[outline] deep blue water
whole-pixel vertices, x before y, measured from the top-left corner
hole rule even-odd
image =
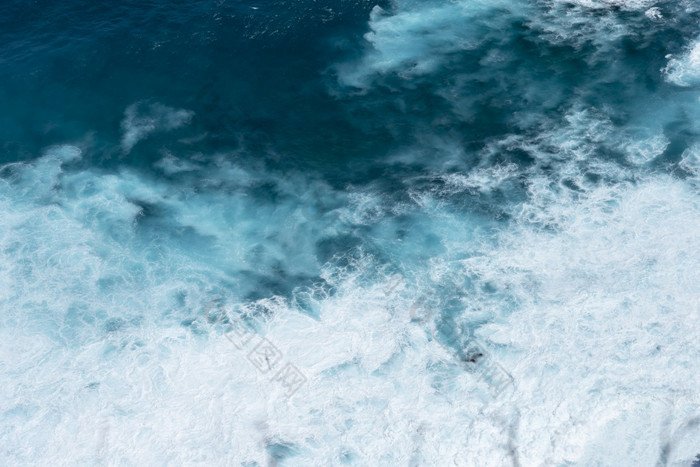
[[[700,2],[636,0],[206,1],[47,2],[6,0],[0,4],[0,393],[0,464],[5,465],[691,465],[700,448],[699,407],[700,255]]]

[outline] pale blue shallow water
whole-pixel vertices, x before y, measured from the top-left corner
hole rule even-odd
[[[345,1],[25,2],[0,2],[0,357],[0,465],[650,465],[689,466],[700,450],[700,254],[700,3],[696,1],[506,0]]]

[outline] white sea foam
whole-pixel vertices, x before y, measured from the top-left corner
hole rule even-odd
[[[520,228],[503,233],[500,247],[464,262],[468,271],[505,289],[519,304],[516,312],[487,326],[480,334],[512,348],[514,352],[504,362],[526,393],[517,398],[529,411],[520,422],[520,453],[526,465],[550,458],[554,464],[567,461],[590,465],[602,460],[621,465],[654,461],[661,454],[659,441],[690,418],[698,396],[698,378],[692,362],[698,357],[694,336],[700,326],[697,261],[699,205],[697,194],[682,182],[661,176],[634,186],[600,187],[577,202],[565,203],[559,191],[553,203],[548,183],[533,183],[532,207],[522,206]],[[675,450],[672,465],[691,460],[698,446]],[[539,430],[546,425],[558,433],[544,441]],[[548,230],[527,228],[537,211],[537,225],[547,224]],[[543,407],[559,407],[555,412]],[[614,435],[615,442],[605,441]]]
[[[498,41],[497,31],[512,27],[513,22],[523,22],[540,38],[555,44],[573,45],[578,48],[592,43],[602,52],[606,52],[615,41],[629,33],[627,25],[614,15],[611,5],[628,10],[639,10],[648,8],[657,2],[649,0],[551,0],[535,5],[520,1],[506,0],[491,1],[477,0],[459,0],[451,2],[415,2],[407,0],[393,1],[391,12],[376,6],[372,11],[368,23],[370,30],[365,36],[366,52],[359,61],[337,65],[339,80],[343,85],[366,89],[376,77],[392,73],[406,79],[430,73],[450,62],[455,53],[474,50],[490,40]],[[577,9],[562,11],[564,5],[575,5]],[[607,12],[602,15],[591,15],[591,10]],[[501,61],[507,55],[501,50]],[[493,56],[484,60],[495,60]]]
[[[697,176],[700,176],[700,148],[696,145],[690,148],[686,149],[683,153],[681,157],[681,161],[679,165],[685,170],[692,173]]]
[[[124,117],[121,123],[122,133],[122,139],[121,143],[124,153],[128,153],[137,143],[157,131],[170,131],[181,127],[185,125],[191,120],[194,115],[192,111],[168,107],[158,103],[145,104],[143,103],[136,103],[129,106],[125,111]]]
[[[0,232],[2,324],[0,328],[0,439],[3,464],[62,464],[118,462],[126,464],[275,462],[275,446],[287,445],[292,457],[279,463],[312,465],[365,464],[469,465],[610,464],[627,465],[655,462],[668,442],[668,465],[686,465],[697,452],[692,423],[700,397],[696,337],[700,329],[698,310],[700,205],[696,192],[685,182],[666,176],[644,176],[636,183],[586,185],[583,193],[568,191],[544,176],[530,176],[528,201],[512,206],[513,222],[494,237],[476,219],[441,208],[440,199],[464,189],[485,194],[497,188],[486,174],[446,179],[448,191],[430,191],[420,197],[430,216],[408,233],[403,258],[412,267],[402,287],[389,287],[393,279],[366,281],[374,259],[368,255],[357,256],[353,267],[324,266],[319,271],[336,294],[315,294],[318,320],[300,313],[281,298],[269,297],[255,306],[272,311],[260,330],[308,378],[291,400],[284,397],[284,388],[259,372],[246,355],[200,315],[216,284],[229,282],[230,272],[252,268],[245,249],[254,250],[263,226],[286,225],[298,234],[288,244],[306,251],[312,247],[294,224],[305,225],[307,217],[281,202],[267,208],[235,193],[259,175],[222,163],[209,182],[229,185],[216,196],[174,187],[124,171],[111,174],[60,168],[80,152],[63,146],[35,162],[2,167],[0,206],[5,221]],[[445,276],[448,269],[460,272],[465,294],[458,322],[466,327],[482,322],[475,333],[494,359],[514,376],[514,387],[494,400],[485,382],[462,369],[449,350],[432,337],[432,323],[412,321],[411,307],[424,293],[431,294],[441,314],[444,295],[423,287]],[[189,240],[185,249],[176,239],[142,242],[145,203],[170,211],[169,223],[215,239],[215,248]],[[275,253],[273,244],[264,244],[262,271],[283,260],[285,270],[312,273],[319,267],[299,256]],[[367,193],[355,193],[352,205],[365,213],[352,221],[374,220],[380,205]],[[425,251],[420,237],[429,232],[438,237],[444,251],[426,261],[409,260]],[[290,180],[286,190],[312,190],[326,198],[341,196],[303,179]],[[241,300],[235,287],[222,287],[229,304]],[[493,173],[505,183],[515,172],[505,166]],[[179,326],[180,316],[198,317],[190,327]]]
[[[651,7],[653,8],[649,8],[645,13],[645,16],[654,21],[663,21],[664,17],[662,11],[657,7]]]
[[[573,3],[591,8],[597,8],[608,7],[612,5],[632,10],[646,9],[657,3],[657,0],[557,0],[566,3]]]
[[[260,227],[281,225],[279,221],[309,223],[303,216],[285,210],[284,206],[247,206],[246,196],[204,196],[200,206],[191,193],[127,172],[66,171],[61,165],[78,152],[64,146],[34,162],[2,167],[2,211],[6,221],[0,234],[4,286],[0,364],[3,382],[0,404],[2,463],[155,463],[268,462],[271,456],[265,449],[276,440],[292,444],[300,460],[336,464],[345,451],[356,461],[367,462],[379,455],[391,463],[407,458],[439,459],[437,440],[448,433],[414,403],[425,398],[434,413],[453,414],[452,397],[434,393],[429,375],[418,385],[411,375],[446,356],[445,348],[429,341],[429,334],[409,323],[407,310],[390,311],[383,288],[362,286],[344,273],[335,282],[344,292],[321,302],[322,321],[313,321],[275,299],[274,320],[266,325],[267,336],[310,380],[291,402],[282,397],[282,389],[257,371],[242,353],[201,318],[195,328],[211,338],[200,338],[177,319],[198,314],[209,298],[213,284],[228,282],[221,269],[239,270],[254,267],[246,260],[247,238],[261,242]],[[190,228],[217,239],[215,250],[207,256],[207,247],[190,241],[185,248],[165,239],[142,237],[146,203],[172,212],[168,219],[174,230]],[[309,261],[292,255],[284,271],[314,272],[302,267]],[[372,215],[376,202],[358,193],[354,205]],[[470,379],[447,367],[457,386],[469,391]],[[291,246],[314,251],[302,235]],[[419,348],[427,343],[428,349],[402,355],[404,345]],[[395,435],[380,438],[389,423],[394,425]],[[223,180],[219,182],[245,186],[247,180]],[[453,418],[451,430],[461,425],[460,418]],[[303,190],[303,184],[290,180],[289,185]],[[458,456],[458,445],[453,445],[450,456]],[[329,281],[340,272],[327,270]],[[239,300],[234,288],[227,297]],[[284,258],[272,252],[273,263]],[[264,220],[274,213],[282,218]],[[404,362],[394,369],[394,359]]]
[[[368,52],[359,63],[344,64],[339,67],[339,78],[343,84],[362,88],[366,86],[371,75],[399,71],[402,76],[407,77],[428,73],[447,60],[450,53],[462,50],[474,49],[483,41],[488,32],[478,20],[479,16],[499,8],[516,8],[512,1],[505,0],[491,1],[473,0],[444,3],[440,2],[427,2],[417,6],[414,2],[400,1],[394,3],[394,11],[389,12],[377,6],[372,11],[369,22],[371,31],[364,36],[368,46]]]
[[[669,55],[668,65],[662,70],[665,74],[666,80],[679,86],[693,86],[700,83],[700,41],[697,41],[690,45],[687,51],[680,56],[676,57]]]
[[[639,139],[633,139],[628,141],[624,141],[621,149],[627,153],[628,160],[633,163],[638,165],[642,165],[647,163],[664,153],[671,142],[662,134],[655,135]]]
[[[489,193],[496,189],[504,183],[518,175],[518,168],[513,164],[502,166],[494,166],[486,168],[481,168],[470,171],[467,175],[456,173],[440,177],[445,181],[445,188],[439,191],[440,193],[448,196],[451,194],[466,190],[476,193]]]

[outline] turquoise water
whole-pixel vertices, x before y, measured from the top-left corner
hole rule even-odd
[[[700,451],[699,405],[700,251],[700,2],[492,0],[229,2],[185,2],[6,2],[0,5],[0,214],[0,462],[4,465],[651,465],[688,466]]]

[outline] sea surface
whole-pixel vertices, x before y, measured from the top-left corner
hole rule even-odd
[[[154,0],[92,1],[0,0],[0,465],[219,466],[700,466],[700,236],[700,0]]]

